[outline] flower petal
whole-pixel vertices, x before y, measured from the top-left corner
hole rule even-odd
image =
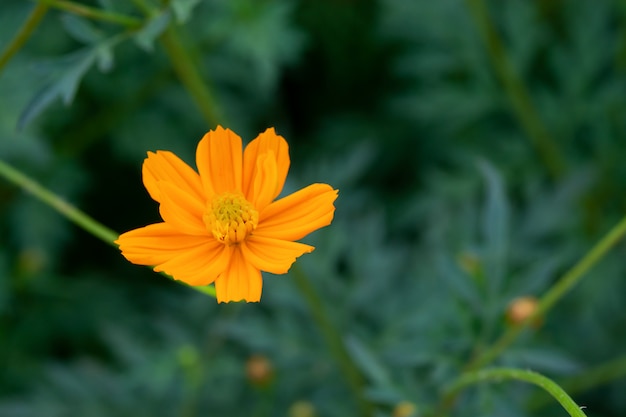
[[[145,187],[152,198],[156,201],[161,202],[160,191],[157,183],[163,181],[171,182],[189,194],[200,200],[205,199],[203,190],[199,175],[193,169],[174,154],[168,151],[157,151],[156,153],[148,152],[148,156],[144,161],[142,168],[142,176]]]
[[[260,270],[276,274],[282,274],[286,273],[297,258],[305,253],[309,253],[313,251],[315,247],[300,243],[252,235],[246,241],[241,244],[242,253],[246,260],[250,262],[254,267]]]
[[[260,214],[258,227],[254,231],[254,235],[292,241],[297,240],[322,227],[329,225],[333,218],[335,208],[333,204],[339,192],[326,184],[313,184],[270,204]]]
[[[197,247],[189,249],[175,256],[169,260],[154,267],[154,271],[159,272],[164,272],[176,279],[194,286],[204,286],[212,283],[225,271],[229,264],[232,253],[232,249],[215,240],[208,240],[205,243]]]
[[[275,199],[275,186],[277,179],[277,171],[276,160],[272,151],[268,151],[268,152],[259,156],[256,166],[256,171],[253,177],[254,179],[252,186],[246,200],[252,203],[256,210],[260,212]]]
[[[124,257],[134,264],[145,265],[149,266],[161,264],[176,256],[194,248],[204,245],[212,239],[206,236],[191,236],[183,234],[168,223],[156,223],[121,234],[115,242],[119,247]]]
[[[211,196],[217,193],[242,191],[242,142],[240,137],[229,129],[223,129],[220,125],[213,131],[209,131],[200,142],[197,148],[196,155],[196,162],[204,189],[207,196]]]
[[[290,164],[290,160],[288,150],[288,144],[282,136],[276,134],[274,128],[269,128],[258,136],[246,146],[243,157],[243,193],[248,198],[256,181],[254,177],[257,172],[257,166],[259,157],[265,153],[272,152],[276,161],[277,173],[274,184],[264,184],[271,189],[272,197],[270,201],[276,198],[282,190],[286,179]]]
[[[262,286],[262,281],[261,272],[245,259],[239,246],[234,245],[229,265],[224,273],[219,276],[215,282],[216,296],[218,302],[222,302],[239,301],[244,300],[248,302],[256,302],[260,301]]]
[[[205,211],[204,203],[174,184],[169,182],[156,182],[160,192],[161,203],[159,207],[159,211],[164,221],[172,226],[181,233],[200,236],[209,234],[203,219],[204,209]]]

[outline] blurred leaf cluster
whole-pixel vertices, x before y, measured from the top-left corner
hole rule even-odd
[[[0,72],[0,157],[115,230],[124,231],[160,220],[140,181],[141,164],[147,150],[168,149],[191,163],[197,142],[209,128],[162,41],[172,30],[185,46],[219,108],[220,120],[247,140],[271,125],[289,141],[293,167],[286,187],[292,191],[309,182],[328,182],[341,191],[334,223],[304,240],[318,249],[298,261],[322,298],[322,303],[360,375],[361,392],[373,416],[431,415],[445,386],[508,328],[507,309],[517,297],[539,297],[626,212],[626,41],[626,8],[623,1],[552,1],[262,0],[96,0],[83,3],[128,21],[101,20],[51,6],[33,36]],[[11,184],[0,181],[0,416],[307,416],[359,416],[357,401],[293,276],[266,276],[262,303],[220,305],[145,269],[128,264],[115,250],[99,242]],[[622,243],[544,318],[498,358],[498,364],[534,369],[560,381],[591,416],[625,416],[626,248]],[[561,411],[534,389],[514,384],[493,384],[471,389],[456,402],[453,415],[548,416]],[[5,48],[37,2],[3,0],[0,10],[0,50]],[[254,372],[255,357],[268,366]]]

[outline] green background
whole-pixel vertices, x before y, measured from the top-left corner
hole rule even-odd
[[[192,0],[150,1],[100,0],[85,4],[138,20],[129,26],[83,17],[51,6],[30,39],[0,71],[0,158],[119,233],[161,220],[141,181],[141,164],[148,150],[169,149],[191,164],[200,137],[219,123],[234,130],[247,142],[272,125],[289,143],[292,162],[286,193],[320,181],[340,190],[334,224],[302,240],[318,249],[297,261],[313,290],[302,289],[294,275],[265,276],[262,303],[217,305],[215,300],[126,261],[115,248],[93,237],[8,181],[0,180],[0,416],[397,416],[402,400],[415,404],[415,415],[432,415],[445,388],[474,356],[481,353],[512,325],[505,320],[507,305],[517,296],[540,296],[626,213],[626,2],[619,0],[533,1],[429,0]],[[589,416],[626,416],[626,247],[621,243],[545,316],[538,327],[522,334],[494,363],[535,370],[560,382]],[[566,414],[545,393],[522,383],[509,382],[471,387],[458,397],[451,416],[549,416]],[[6,47],[38,2],[5,0],[0,4],[0,51]],[[167,43],[171,33],[204,82],[199,90],[179,78],[182,60]],[[266,381],[252,380],[245,369],[251,357],[267,358],[273,371]],[[214,107],[202,111],[194,97],[204,87]],[[329,328],[340,334],[345,355],[324,336]],[[359,371],[351,386],[344,367]],[[312,291],[318,294],[322,307],[311,308]],[[330,319],[320,325],[320,310]]]

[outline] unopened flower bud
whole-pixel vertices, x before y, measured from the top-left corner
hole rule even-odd
[[[313,404],[307,401],[297,401],[291,405],[288,411],[288,417],[315,417],[316,413]]]
[[[529,296],[524,296],[522,297],[518,297],[511,301],[507,309],[506,318],[509,323],[513,325],[519,325],[535,312],[538,307],[538,301],[535,297]],[[542,320],[538,316],[532,323],[534,327],[540,327]]]
[[[413,417],[417,416],[417,408],[415,404],[411,402],[407,401],[401,401],[394,407],[392,417]]]
[[[246,374],[251,384],[262,387],[267,385],[272,382],[274,375],[273,367],[271,361],[267,357],[260,355],[253,355],[246,361]]]

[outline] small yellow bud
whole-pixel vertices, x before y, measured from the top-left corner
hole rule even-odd
[[[273,367],[271,361],[267,357],[260,355],[253,355],[246,361],[246,374],[251,384],[262,387],[262,386],[266,386],[272,382],[274,375]]]
[[[535,312],[538,306],[538,301],[535,297],[529,296],[522,296],[511,301],[507,309],[506,316],[508,322],[513,325],[518,325],[520,324]],[[543,321],[539,317],[533,321],[533,327],[539,327]]]
[[[392,417],[415,417],[417,414],[417,409],[416,405],[411,402],[407,401],[401,401],[394,407]]]
[[[301,400],[296,402],[291,405],[288,411],[288,417],[316,417],[315,407],[310,402]]]

